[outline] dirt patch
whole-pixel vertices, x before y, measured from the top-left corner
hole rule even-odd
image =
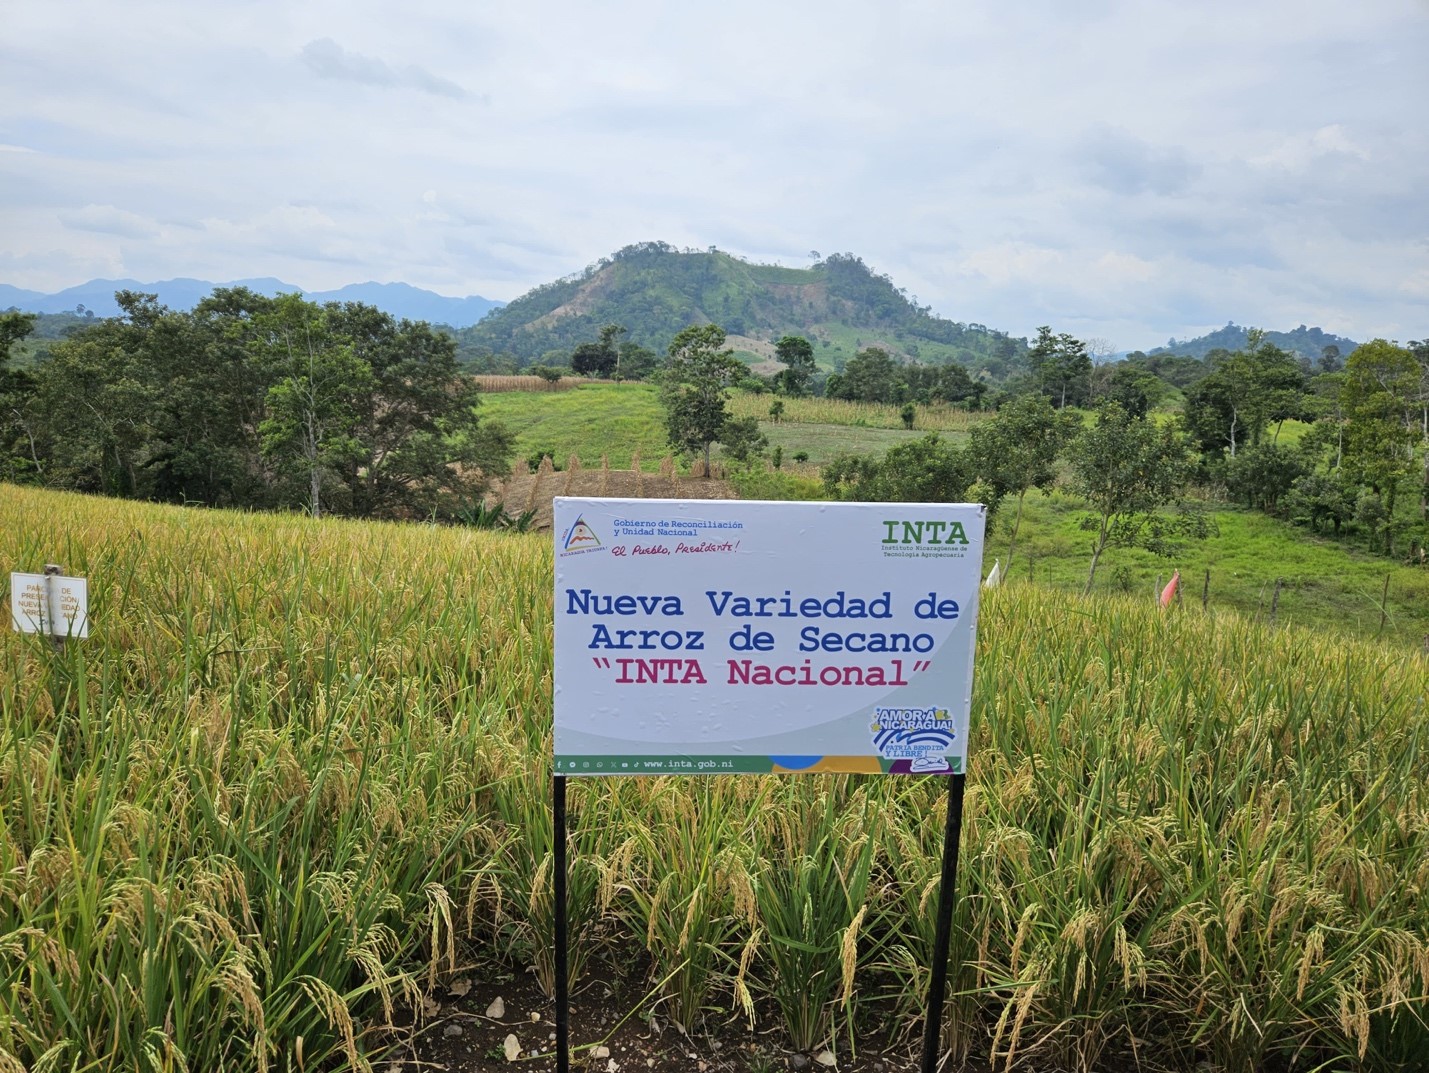
[[[711,1016],[701,1029],[687,1036],[661,1015],[658,1003],[651,1004],[638,974],[633,980],[595,979],[572,996],[570,1014],[571,1070],[611,1073],[778,1073],[789,1070],[823,1073],[827,1067],[816,1061],[817,1055],[789,1051],[774,1011],[757,1011],[753,1029],[745,1018]],[[555,1068],[555,1004],[540,992],[530,974],[507,973],[481,980],[469,975],[456,981],[461,995],[446,993],[412,1042],[395,1049],[377,1067],[394,1073],[432,1069],[460,1073],[494,1073],[516,1069],[538,1073],[551,1073]],[[918,1040],[860,1042],[857,1054],[850,1054],[846,1042],[837,1045],[838,1073],[898,1073],[918,1067]],[[519,1057],[508,1061],[504,1047],[508,1036],[514,1036]]]
[[[581,286],[570,301],[535,319],[526,326],[526,331],[535,331],[549,327],[561,319],[586,314],[594,309],[600,296],[611,289],[615,282],[614,275],[607,266],[595,274]]]
[[[766,361],[774,360],[776,352],[774,343],[753,337],[741,335],[728,335],[726,339],[726,346],[731,349],[751,353]]]

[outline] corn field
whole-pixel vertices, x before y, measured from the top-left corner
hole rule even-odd
[[[539,376],[529,375],[475,374],[470,378],[475,381],[482,391],[491,393],[510,392],[545,392],[570,390],[590,381],[583,377],[565,376],[551,382]]]
[[[779,420],[792,423],[828,424],[890,429],[905,428],[899,405],[851,401],[818,397],[788,397],[740,391],[732,394],[727,405],[731,416],[738,418],[752,417],[761,421],[771,420],[770,408],[776,400],[784,405]],[[916,406],[913,428],[920,431],[965,432],[988,417],[944,403]]]
[[[371,1070],[458,965],[534,967],[551,986],[551,552],[546,538],[455,529],[184,510],[0,487],[0,564],[31,572],[52,561],[89,578],[92,636],[55,652],[45,638],[5,632],[0,650],[0,1070]],[[1265,632],[1238,619],[1009,586],[983,598],[960,882],[944,1039],[953,1057],[1008,1069],[1094,1070],[1119,1062],[1173,1070],[1416,1070],[1429,1054],[1429,662],[1419,655],[1311,633]],[[664,1016],[692,1030],[709,1014],[780,1028],[791,1047],[848,1047],[871,1033],[902,1032],[914,1048],[933,941],[945,782],[907,777],[576,779],[571,788],[571,934],[576,973],[644,948]]]

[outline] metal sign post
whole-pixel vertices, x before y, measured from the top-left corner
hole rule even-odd
[[[942,1012],[946,989],[946,970],[949,957],[952,917],[957,895],[956,883],[966,775],[960,772],[949,778],[947,810],[939,897],[929,991],[925,1016],[925,1026],[921,1073],[935,1073],[939,1056]]]
[[[63,567],[59,564],[46,564],[43,571],[46,588],[47,616],[49,621],[51,642],[56,652],[61,653],[65,650],[66,634],[59,631],[61,602],[57,578],[63,576]]]
[[[553,777],[553,844],[555,923],[555,978],[557,1073],[569,1073],[569,999],[567,922],[566,803],[566,778],[556,773]]]
[[[558,1073],[569,1070],[565,779],[573,776],[828,773],[949,776],[947,819],[923,1055],[923,1073],[936,1070],[956,890],[985,517],[981,504],[902,504],[655,500],[557,497],[554,504],[555,589],[553,811]]]

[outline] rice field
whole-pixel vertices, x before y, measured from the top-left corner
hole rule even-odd
[[[53,561],[89,578],[92,637],[55,652],[46,640],[7,631],[0,643],[0,1070],[388,1070],[392,1047],[423,1020],[425,997],[457,971],[531,967],[550,986],[551,552],[546,538],[458,529],[184,510],[0,486],[0,562],[27,571]],[[966,1060],[1011,1070],[1418,1070],[1429,1052],[1429,661],[1414,652],[1282,628],[1272,633],[1237,617],[1010,585],[983,599],[964,837],[945,1037],[954,1070]],[[928,971],[944,811],[941,780],[811,776],[630,779],[572,785],[571,948],[577,973],[614,972],[643,948],[662,1016],[686,1028],[736,1015],[802,1049],[828,1044],[840,1055],[871,1034],[904,1033],[913,1052]]]

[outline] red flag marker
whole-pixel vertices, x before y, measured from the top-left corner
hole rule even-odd
[[[1179,586],[1180,578],[1179,570],[1175,570],[1168,584],[1165,586],[1160,595],[1159,601],[1162,608],[1168,608],[1175,597],[1177,590]]]

